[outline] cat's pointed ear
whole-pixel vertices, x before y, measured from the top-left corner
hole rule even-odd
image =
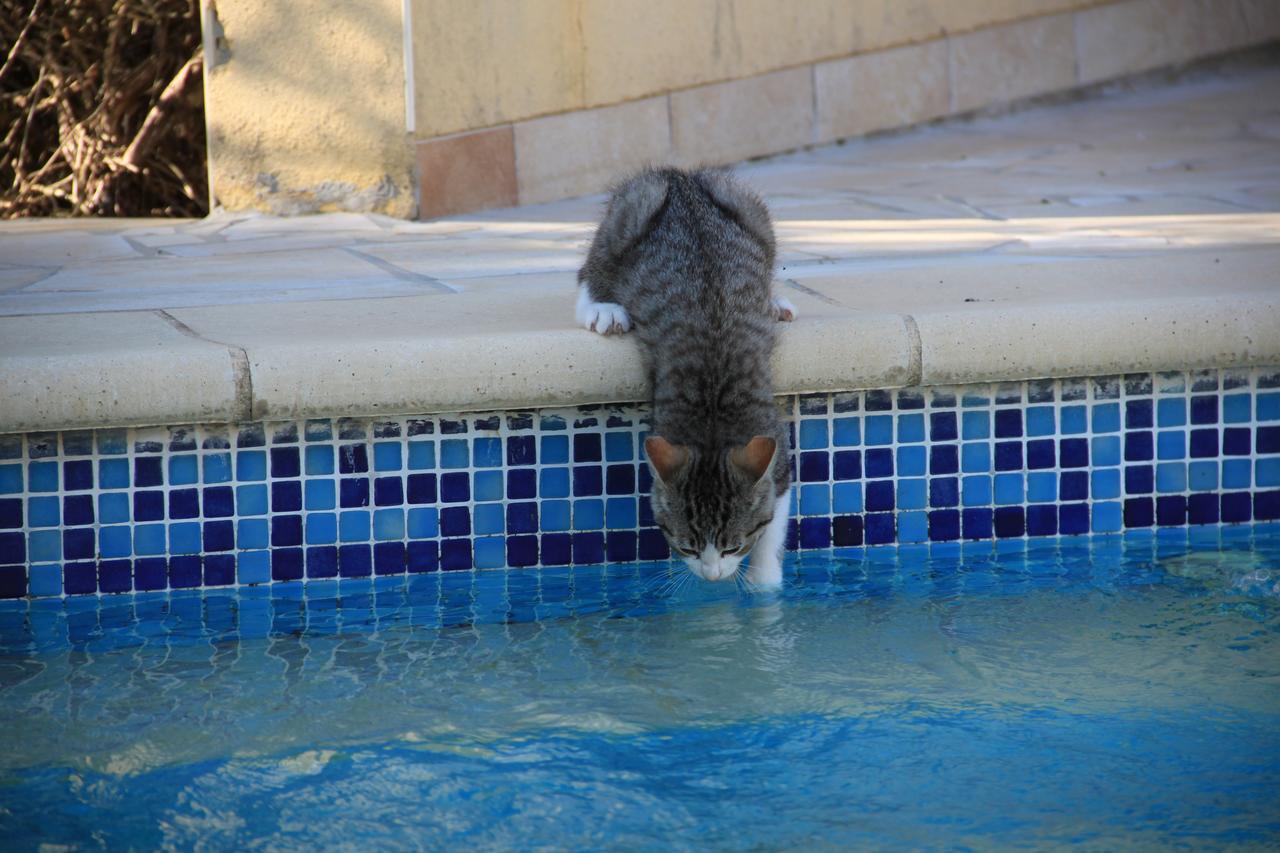
[[[763,436],[754,436],[745,446],[736,448],[730,451],[730,461],[753,481],[757,481],[763,477],[769,469],[776,451],[776,442],[774,438]]]
[[[689,451],[685,447],[673,444],[659,436],[649,436],[645,442],[645,449],[651,464],[662,481],[667,482],[671,481],[688,461]]]

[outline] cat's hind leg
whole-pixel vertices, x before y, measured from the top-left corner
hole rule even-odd
[[[751,552],[746,579],[752,585],[763,588],[776,588],[782,585],[782,568],[781,563],[790,513],[790,501],[791,491],[789,487],[786,492],[776,499],[773,518],[759,538]]]
[[[771,303],[774,313],[775,319],[782,322],[789,322],[795,319],[798,313],[794,305],[786,297],[774,295],[771,299]]]
[[[586,282],[579,285],[575,314],[578,323],[586,328],[602,335],[619,334],[627,332],[632,324],[626,309],[616,303],[595,301]]]

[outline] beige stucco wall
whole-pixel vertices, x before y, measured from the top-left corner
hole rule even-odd
[[[405,122],[401,0],[364,0],[358,3],[336,3],[323,0],[204,0],[207,118],[212,192],[215,203],[232,210],[253,209],[285,214],[338,210],[378,211],[402,218],[415,212],[412,158]]]

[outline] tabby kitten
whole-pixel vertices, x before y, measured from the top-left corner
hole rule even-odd
[[[746,553],[751,552],[747,581],[773,587],[781,583],[781,559],[789,510],[791,468],[787,432],[774,401],[770,367],[776,320],[791,320],[796,310],[787,300],[770,294],[776,243],[765,203],[722,171],[645,170],[615,188],[579,276],[577,321],[599,334],[624,333],[634,325],[653,393],[652,431],[644,446],[655,476],[651,499],[654,516],[671,547],[682,556],[694,574],[711,581],[734,577]]]

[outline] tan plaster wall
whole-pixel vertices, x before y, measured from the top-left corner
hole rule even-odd
[[[211,183],[215,202],[231,210],[253,209],[285,214],[338,210],[376,211],[399,217],[413,216],[415,209],[412,155],[405,124],[401,0],[364,0],[358,3],[335,3],[322,0],[216,0],[215,8],[206,8],[206,94]]]

